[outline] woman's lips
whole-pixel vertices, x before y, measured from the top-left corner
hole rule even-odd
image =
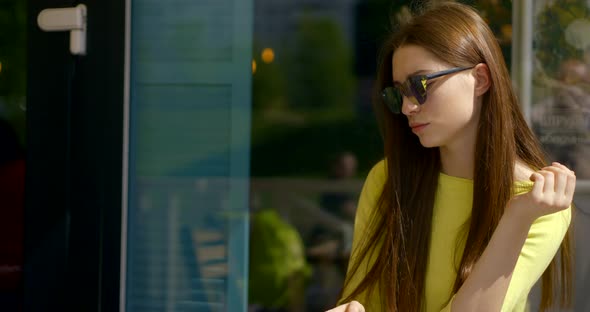
[[[425,128],[429,125],[428,123],[424,123],[418,124],[418,123],[416,124],[411,124],[410,126],[413,132],[416,134],[420,133]]]

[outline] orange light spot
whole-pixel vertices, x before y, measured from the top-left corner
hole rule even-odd
[[[269,48],[265,48],[262,52],[262,60],[266,63],[268,64],[274,61],[275,55],[273,49]]]

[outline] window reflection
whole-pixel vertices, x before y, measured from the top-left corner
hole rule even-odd
[[[256,0],[253,57],[253,106],[251,176],[251,217],[249,299],[250,311],[325,311],[335,305],[344,280],[351,246],[356,206],[361,188],[368,171],[382,157],[382,144],[370,101],[380,41],[395,23],[403,22],[417,6],[415,1],[367,0],[347,0],[329,1],[317,0],[295,1]],[[511,20],[511,1],[481,1],[466,1],[485,13],[510,63],[512,31]]]
[[[590,286],[590,251],[586,242],[590,225],[590,198],[588,188],[583,186],[590,178],[590,163],[587,159],[590,152],[590,35],[590,3],[584,0],[570,1],[561,0],[551,1],[534,1],[535,11],[534,20],[533,72],[531,114],[531,125],[548,154],[549,159],[566,164],[576,172],[579,186],[574,201],[576,208],[571,230],[573,235],[575,272],[574,285],[573,311],[586,311],[590,309],[590,298],[579,295]],[[533,292],[531,298],[538,298],[541,294]],[[532,299],[532,309],[535,310],[536,301]]]
[[[352,232],[357,199],[365,175],[378,158],[381,147],[376,125],[370,113],[371,68],[375,57],[362,63],[371,65],[368,70],[357,70],[355,55],[355,25],[357,1],[276,1],[260,0],[255,3],[255,17],[253,74],[252,187],[250,248],[249,301],[251,311],[325,311],[335,304],[342,286],[352,242]],[[376,36],[366,36],[374,42],[361,43],[376,52]]]
[[[532,121],[533,127],[549,154],[550,158],[563,162],[575,170],[578,177],[584,179],[590,178],[590,166],[585,156],[590,152],[590,40],[588,36],[590,29],[590,9],[585,1],[557,1],[551,5],[542,6],[539,2],[535,26],[534,101],[532,109]]]

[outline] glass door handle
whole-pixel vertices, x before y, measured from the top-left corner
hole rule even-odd
[[[87,9],[84,4],[80,4],[75,7],[67,8],[51,8],[42,10],[38,15],[37,20],[38,26],[44,31],[70,31],[70,52],[74,55],[86,55],[86,39],[87,17]]]

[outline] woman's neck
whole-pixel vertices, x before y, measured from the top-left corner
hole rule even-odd
[[[465,146],[457,146],[453,147],[445,146],[439,148],[440,152],[441,166],[442,166],[441,171],[446,175],[458,177],[472,180],[474,178],[475,144],[468,144]]]
[[[446,175],[474,180],[475,153],[474,148],[470,150],[466,148],[458,148],[440,147],[441,171]],[[534,172],[526,163],[519,159],[516,159],[514,167],[514,181],[530,181],[530,175]]]

